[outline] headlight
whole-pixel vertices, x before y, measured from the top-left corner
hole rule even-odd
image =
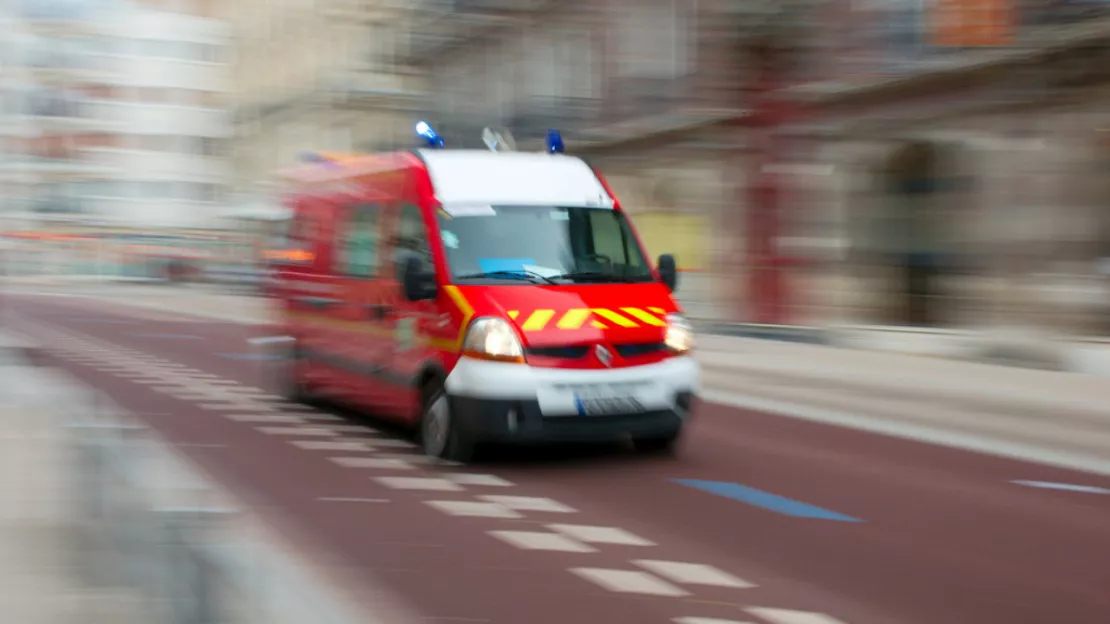
[[[522,345],[516,331],[503,319],[495,317],[483,317],[473,321],[468,330],[463,346],[464,354],[476,358],[499,361],[524,363],[524,357]]]
[[[685,353],[694,348],[693,332],[691,327],[687,321],[681,316],[676,314],[671,314],[666,317],[667,325],[664,342],[668,349],[674,353]]]

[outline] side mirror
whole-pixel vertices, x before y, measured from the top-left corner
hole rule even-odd
[[[405,297],[411,301],[420,301],[434,299],[438,293],[434,273],[425,269],[423,260],[416,257],[408,257],[404,262],[402,272],[402,281]]]
[[[670,254],[661,254],[658,260],[658,270],[663,284],[673,293],[677,288],[678,272],[675,257]]]

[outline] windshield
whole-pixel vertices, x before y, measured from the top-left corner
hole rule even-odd
[[[510,206],[483,206],[460,208],[447,208],[438,212],[442,240],[452,275],[455,281],[486,280],[527,283],[619,283],[652,281],[651,270],[622,213],[609,208]]]

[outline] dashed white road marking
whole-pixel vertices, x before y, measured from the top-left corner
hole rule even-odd
[[[430,491],[446,491],[451,492],[464,491],[463,487],[451,481],[442,478],[420,477],[377,477],[376,481],[383,485],[395,489]]]
[[[283,415],[300,417],[309,420],[324,422],[339,422],[343,421],[343,418],[334,415],[321,412],[307,412],[303,411],[299,412],[291,411],[285,411]]]
[[[476,517],[510,519],[518,519],[523,517],[520,513],[502,505],[495,503],[468,501],[425,501],[427,505],[449,515],[459,517]]]
[[[846,624],[840,620],[821,613],[809,612],[775,608],[751,607],[745,610],[774,624]]]
[[[670,597],[681,597],[691,595],[687,591],[644,572],[598,568],[573,568],[569,571],[582,578],[592,582],[610,591],[621,593],[631,593]]]
[[[380,435],[381,432],[370,427],[355,425],[327,425],[328,428],[340,433],[350,433],[372,435]]]
[[[328,502],[356,502],[379,503],[385,503],[390,502],[389,499],[373,498],[363,498],[341,497],[321,497],[316,499],[317,501]]]
[[[262,414],[229,414],[225,417],[234,421],[247,423],[302,424],[308,422],[303,418],[297,416]]]
[[[373,457],[334,457],[328,459],[332,462],[343,467],[358,468],[390,469],[397,470],[412,470],[416,468],[410,463],[402,459]]]
[[[676,624],[751,624],[750,622],[734,620],[729,620],[717,618],[689,617],[682,617],[671,620]]]
[[[404,440],[392,439],[375,439],[372,443],[376,446],[386,448],[415,448],[417,445]]]
[[[752,588],[757,586],[709,565],[693,563],[655,560],[638,560],[633,563],[673,582],[688,585],[704,585],[735,588]]]
[[[354,452],[361,451],[366,452],[375,450],[375,448],[366,443],[358,441],[310,440],[292,440],[291,444],[305,450],[349,452]]]
[[[272,407],[266,405],[243,402],[222,402],[220,403],[212,403],[198,404],[203,409],[213,411],[241,411],[270,412],[274,411]]]
[[[513,485],[511,482],[494,475],[476,474],[448,474],[447,478],[462,485],[501,487],[509,487]]]
[[[546,528],[571,537],[577,540],[588,543],[637,546],[655,546],[655,543],[619,528],[613,527],[594,526],[567,524],[548,524]]]
[[[528,511],[562,513],[575,513],[575,509],[548,498],[521,496],[489,495],[478,496],[484,501],[496,503],[518,511]]]
[[[315,437],[338,436],[337,432],[323,428],[300,427],[294,426],[288,426],[286,427],[258,427],[257,430],[270,435],[299,435]]]
[[[596,552],[595,548],[582,543],[557,534],[550,533],[523,531],[490,531],[487,533],[521,550],[541,550],[567,552],[586,553]]]
[[[722,618],[716,617],[676,617],[671,621],[677,624],[752,624],[749,622],[741,622],[738,620],[722,620]]]

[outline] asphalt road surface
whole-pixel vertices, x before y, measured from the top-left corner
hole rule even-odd
[[[388,588],[432,622],[527,624],[726,624],[734,621],[755,624],[1105,624],[1110,621],[1110,479],[712,404],[703,404],[677,458],[638,456],[620,447],[503,451],[467,468],[427,462],[405,437],[382,423],[337,409],[320,410],[282,403],[262,372],[273,364],[248,339],[266,334],[266,328],[200,320],[85,299],[10,295],[11,324],[49,347],[44,359],[104,391],[179,446],[208,472],[348,566],[351,582]]]

